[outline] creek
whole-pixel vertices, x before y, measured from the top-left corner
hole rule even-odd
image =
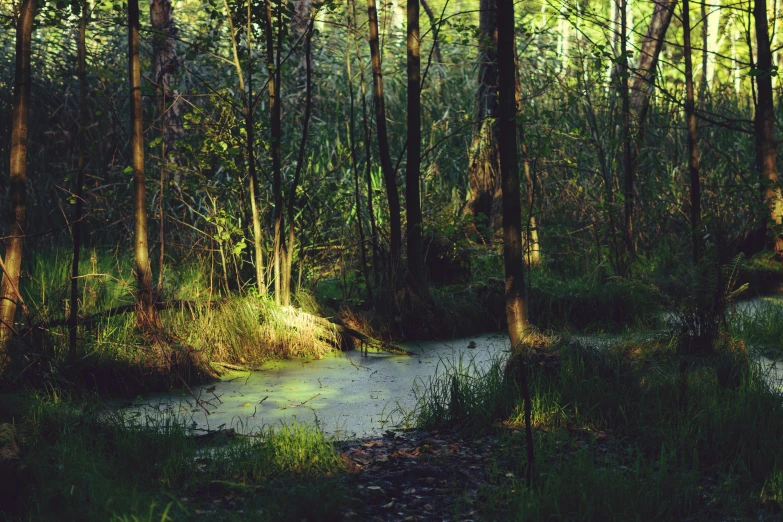
[[[282,422],[316,423],[325,432],[341,439],[378,435],[397,425],[406,411],[410,411],[417,403],[416,388],[424,385],[447,366],[461,359],[464,365],[471,360],[474,368],[484,368],[499,357],[504,357],[508,349],[508,340],[505,334],[485,334],[461,339],[409,343],[400,345],[415,356],[403,356],[371,351],[365,355],[358,351],[336,353],[319,360],[290,360],[268,362],[259,371],[230,373],[218,382],[192,388],[192,395],[188,390],[146,396],[142,402],[133,406],[134,410],[153,410],[185,418],[192,427],[205,430],[232,428],[245,432]],[[755,356],[771,385],[783,390],[783,364],[759,355]],[[736,304],[737,313],[752,314],[769,303],[782,304],[783,297],[749,299]],[[585,343],[600,347],[606,347],[622,340],[622,335],[574,335]]]
[[[476,368],[485,367],[508,350],[507,336],[499,334],[486,334],[455,340],[406,343],[401,346],[415,355],[403,356],[371,351],[365,355],[358,351],[336,353],[319,360],[289,360],[268,362],[258,371],[233,373],[225,376],[218,382],[192,388],[192,396],[187,390],[146,396],[142,405],[132,407],[160,411],[183,417],[193,427],[206,430],[234,428],[242,432],[248,432],[263,426],[283,422],[317,423],[323,431],[342,439],[379,435],[400,421],[403,411],[412,409],[416,403],[415,386],[422,385],[455,360],[472,361]],[[201,407],[195,400],[193,395],[198,397]]]

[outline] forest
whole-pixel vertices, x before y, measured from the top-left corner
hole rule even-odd
[[[783,5],[763,0],[148,0],[0,0],[0,510],[7,521],[357,520],[596,520],[780,520],[783,510],[783,192],[776,162],[782,107]]]

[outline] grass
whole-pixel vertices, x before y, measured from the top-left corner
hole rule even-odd
[[[213,362],[257,366],[266,360],[277,358],[320,358],[341,344],[337,330],[311,316],[320,314],[314,299],[303,293],[296,296],[296,307],[281,307],[268,298],[249,293],[221,291],[222,285],[211,280],[209,265],[201,258],[166,270],[161,294],[166,308],[160,312],[162,331],[147,335],[136,329],[134,312],[102,317],[98,314],[115,307],[132,305],[134,286],[130,258],[107,250],[92,249],[83,256],[80,287],[80,316],[94,319],[82,323],[78,331],[79,344],[73,358],[68,353],[66,326],[33,327],[9,349],[17,355],[7,369],[9,379],[18,385],[26,381],[37,386],[43,381],[63,379],[95,389],[133,396],[141,392],[181,386],[183,382],[194,383],[214,376]],[[31,314],[22,319],[24,325],[43,325],[67,317],[69,300],[70,253],[60,248],[47,253],[31,253],[28,273],[37,274],[37,278],[27,275],[21,279],[20,288]]]
[[[22,454],[27,468],[25,484],[18,484],[19,497],[15,520],[171,521],[185,520],[331,520],[337,518],[346,501],[338,477],[343,468],[333,443],[314,427],[297,424],[271,426],[253,433],[234,436],[217,436],[206,442],[196,437],[182,421],[162,413],[148,413],[140,418],[105,409],[101,403],[69,400],[54,390],[0,398],[12,406],[4,410],[15,424],[26,449]]]
[[[527,488],[523,481],[525,464],[520,393],[502,358],[470,375],[471,362],[457,361],[423,387],[417,408],[410,415],[420,427],[456,426],[467,434],[482,432],[502,421],[506,428],[500,430],[500,444],[489,467],[491,480],[483,492],[481,511],[489,519],[518,520],[706,520],[768,516],[770,520],[781,510],[783,463],[783,395],[767,386],[761,368],[752,364],[735,386],[720,386],[720,362],[692,362],[684,400],[674,341],[626,341],[613,348],[599,350],[572,341],[554,341],[534,353],[530,374],[536,453],[533,488]]]
[[[780,359],[783,355],[783,302],[762,299],[752,305],[739,309],[730,317],[729,326],[732,335],[742,340],[750,347],[771,358]]]

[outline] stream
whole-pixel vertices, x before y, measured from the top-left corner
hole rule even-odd
[[[508,350],[507,335],[496,333],[451,340],[407,343],[400,346],[416,355],[410,357],[372,351],[366,354],[356,351],[333,354],[319,360],[286,360],[266,363],[260,370],[252,372],[236,372],[225,376],[218,382],[196,387],[191,390],[149,395],[133,406],[133,410],[163,412],[184,418],[191,427],[206,430],[233,428],[244,433],[281,422],[315,423],[325,432],[343,440],[378,435],[398,424],[402,418],[402,411],[411,410],[416,404],[416,387],[424,385],[448,365],[460,360],[464,366],[471,360],[477,369],[486,367]],[[783,364],[756,354],[771,386],[783,389]],[[752,314],[767,303],[781,304],[783,297],[748,299],[737,304],[737,313]],[[597,346],[608,346],[623,339],[623,335],[576,335],[576,339]]]

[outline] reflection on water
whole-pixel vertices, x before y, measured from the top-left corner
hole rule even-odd
[[[445,361],[452,361],[460,357],[473,359],[477,367],[483,367],[509,347],[506,335],[481,335],[457,340],[411,343],[402,346],[416,355],[412,357],[370,352],[366,357],[355,351],[337,354],[320,360],[304,361],[300,360],[278,361],[265,364],[260,371],[231,374],[218,382],[192,389],[204,408],[200,407],[187,391],[145,397],[144,406],[165,410],[184,416],[198,428],[213,429],[233,427],[246,431],[283,421],[317,422],[325,432],[334,434],[341,438],[378,434],[390,428],[390,415],[398,406],[409,409],[415,405],[414,384],[418,381],[424,382],[439,371]]]

